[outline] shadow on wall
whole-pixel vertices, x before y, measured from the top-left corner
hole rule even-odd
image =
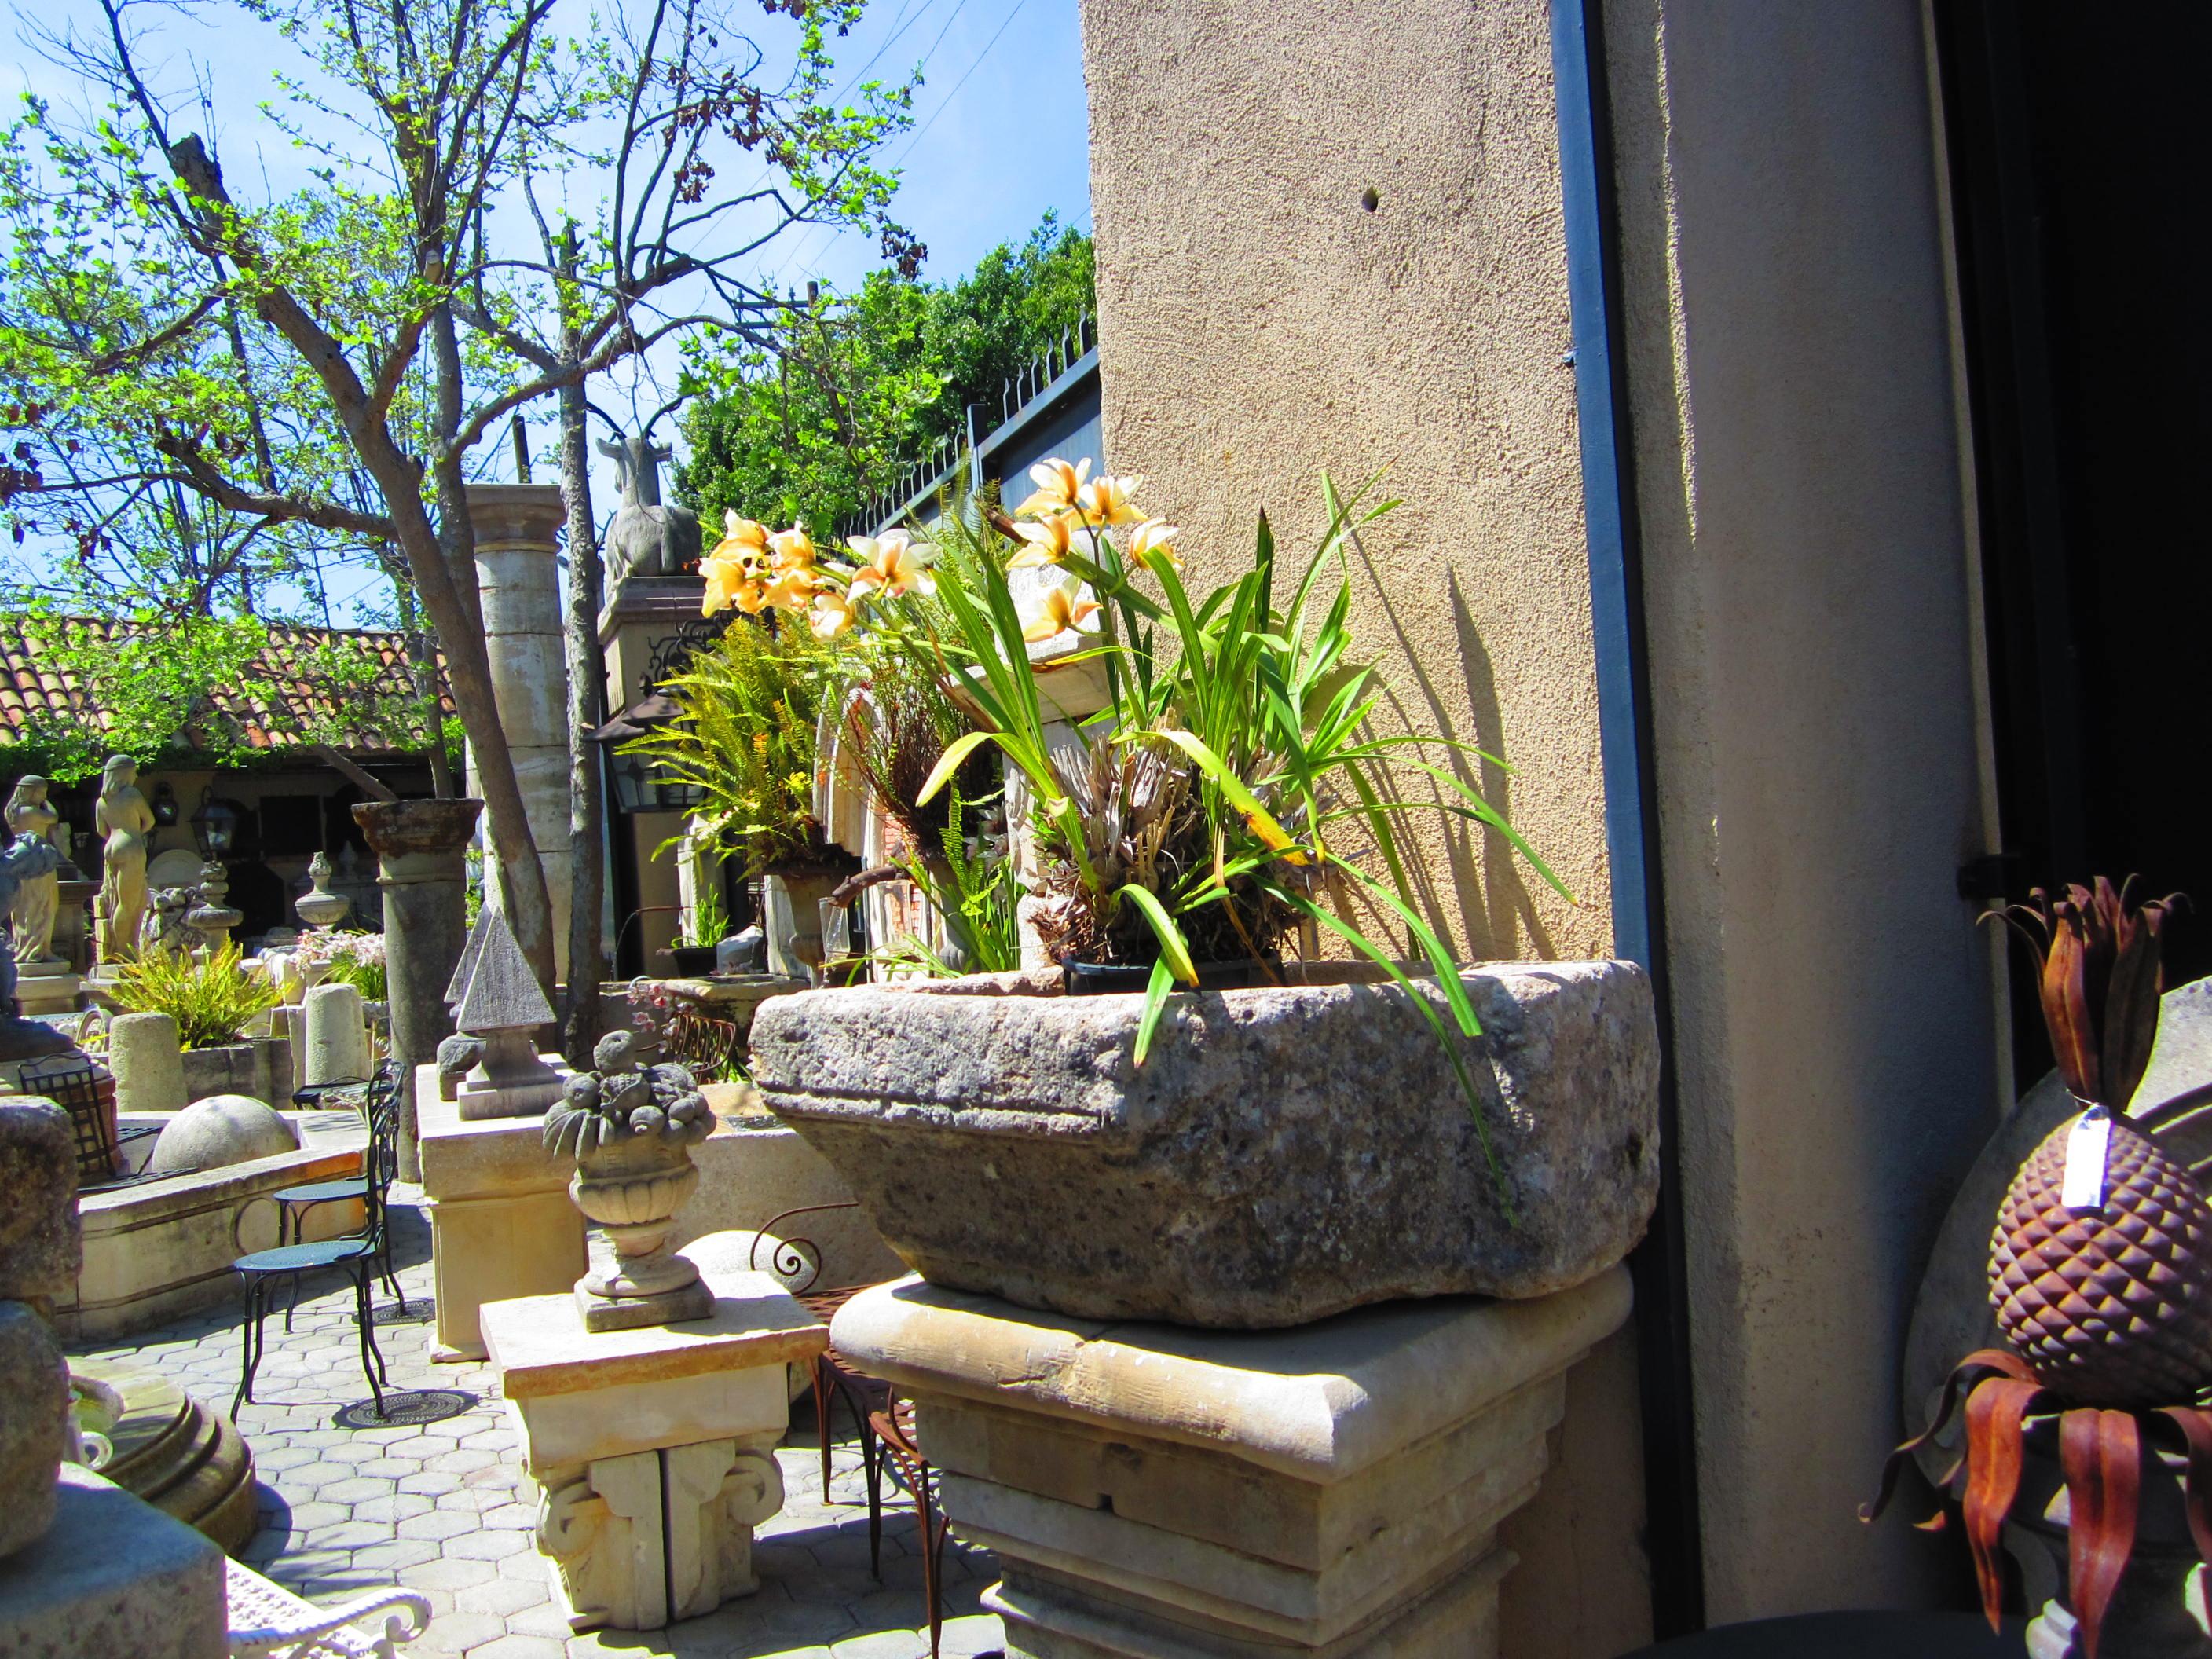
[[[1464,941],[1463,961],[1551,958],[1557,952],[1523,881],[1522,863],[1506,836],[1463,813],[1462,804],[1441,781],[1415,769],[1382,767],[1391,800],[1404,804],[1390,815],[1418,908],[1443,938]],[[1492,666],[1454,571],[1446,576],[1462,674],[1462,696],[1449,699],[1425,665],[1364,542],[1356,532],[1348,536],[1410,672],[1420,708],[1410,708],[1401,683],[1383,695],[1401,727],[1486,750],[1437,746],[1425,756],[1475,791],[1510,823],[1512,806],[1511,769],[1504,756],[1501,714]],[[1441,836],[1453,891],[1437,891],[1431,865],[1419,855],[1439,839],[1431,804],[1447,809]],[[1472,735],[1463,732],[1455,708],[1472,721]]]

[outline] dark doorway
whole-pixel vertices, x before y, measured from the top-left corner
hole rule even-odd
[[[2212,8],[2096,9],[2039,0],[1939,0],[1936,11],[1954,187],[1989,616],[1989,641],[2006,869],[1983,872],[1985,896],[2019,900],[2031,886],[2135,873],[2150,892],[2186,891],[2196,902],[2168,934],[2168,983],[2212,974],[2212,799],[2190,736],[2203,705],[2203,647],[2191,636],[2212,610],[2212,576],[2198,490],[2212,431],[2205,388],[2212,365],[2212,323],[2201,300],[2212,234],[2203,204],[2212,148],[2197,100],[2212,36]],[[2050,1063],[2025,973],[2014,1023],[2023,1085]]]

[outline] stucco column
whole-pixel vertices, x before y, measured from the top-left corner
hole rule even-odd
[[[465,933],[465,853],[483,805],[474,799],[358,803],[351,811],[379,860],[385,921],[388,1002],[392,1058],[400,1088],[399,1171],[404,1179],[419,1179],[416,1067],[434,1059],[437,1044],[453,1030],[443,994],[459,957]]]
[[[476,564],[495,698],[548,888],[557,973],[566,979],[572,871],[568,731],[568,682],[556,560],[557,535],[565,521],[564,501],[557,485],[471,485],[467,495],[476,542]]]

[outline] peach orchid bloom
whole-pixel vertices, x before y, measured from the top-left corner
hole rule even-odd
[[[1091,466],[1088,458],[1073,465],[1056,458],[1033,465],[1029,470],[1031,479],[1039,488],[1015,509],[1017,516],[1061,512],[1074,507]]]
[[[878,588],[890,597],[901,597],[911,591],[927,597],[934,594],[935,580],[921,560],[926,549],[912,542],[906,532],[894,529],[879,537],[858,536],[848,538],[848,547],[861,562],[849,580],[850,598],[856,600],[867,592]]]
[[[766,605],[793,612],[806,610],[815,596],[817,584],[813,573],[808,568],[793,567],[778,571],[763,587],[763,598]]]
[[[764,523],[743,518],[733,509],[726,509],[725,520],[726,531],[725,538],[708,553],[708,558],[736,558],[748,552],[763,558],[768,553],[769,532]]]
[[[809,536],[803,527],[795,524],[790,530],[773,533],[769,538],[769,548],[779,570],[811,570],[816,563],[817,551]]]
[[[811,612],[812,630],[817,638],[824,640],[834,638],[848,631],[854,623],[856,613],[845,595],[830,588],[823,588],[814,594]]]
[[[1096,526],[1114,526],[1139,524],[1145,517],[1133,505],[1129,498],[1142,488],[1145,479],[1139,476],[1116,477],[1103,476],[1081,487],[1075,505],[1085,523]]]
[[[1080,629],[1082,624],[1102,609],[1095,600],[1079,597],[1083,590],[1080,582],[1072,577],[1066,583],[1046,590],[1041,597],[1040,615],[1024,629],[1024,637],[1026,641],[1036,642]]]
[[[763,592],[757,576],[757,567],[751,559],[715,555],[703,560],[700,568],[707,585],[702,599],[702,615],[711,616],[733,605],[749,614],[758,614]]]
[[[1080,522],[1072,513],[1059,513],[1035,523],[1018,523],[1012,527],[1025,544],[1008,562],[1008,569],[1027,568],[1062,563],[1071,550],[1071,530]]]
[[[1129,540],[1126,556],[1131,562],[1142,564],[1149,553],[1157,552],[1178,572],[1182,568],[1182,562],[1173,544],[1180,532],[1179,528],[1158,520],[1147,520],[1137,526]]]

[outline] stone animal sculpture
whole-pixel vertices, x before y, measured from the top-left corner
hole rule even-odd
[[[139,942],[140,954],[189,955],[199,942],[187,917],[199,895],[199,889],[189,885],[153,889],[148,893]]]
[[[481,1060],[487,1045],[483,1038],[465,1034],[456,1034],[441,1040],[436,1050],[436,1065],[441,1098],[448,1101],[456,1100],[463,1078]]]
[[[672,447],[653,444],[647,436],[629,436],[616,441],[600,441],[599,450],[616,461],[623,500],[606,532],[604,548],[606,580],[611,584],[629,575],[670,576],[681,574],[696,566],[702,552],[702,533],[697,515],[687,507],[661,502],[659,464],[673,457]]]

